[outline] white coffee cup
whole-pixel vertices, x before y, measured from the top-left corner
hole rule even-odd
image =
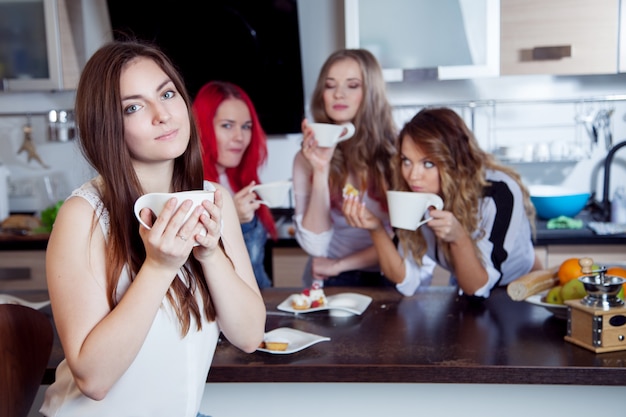
[[[187,213],[184,219],[184,222],[189,218],[196,207],[201,205],[203,201],[208,200],[214,203],[214,191],[196,190],[191,191],[187,191],[171,193],[151,193],[145,194],[138,198],[134,205],[134,213],[139,222],[145,227],[149,229],[151,228],[141,219],[140,215],[141,209],[148,208],[153,212],[155,216],[159,215],[163,209],[167,201],[174,197],[177,199],[177,205],[176,210],[185,200],[191,200],[193,203],[192,207]],[[202,234],[206,234],[206,230],[204,230]]]
[[[409,230],[416,230],[430,219],[428,212],[431,206],[437,209],[442,209],[444,204],[441,198],[437,194],[405,191],[387,191],[387,198],[389,209],[391,227]]]
[[[284,203],[292,186],[292,182],[288,180],[283,181],[279,181],[256,185],[252,189],[261,199],[259,202],[266,205],[271,208],[278,207]]]
[[[344,140],[351,138],[355,132],[355,127],[352,123],[348,122],[343,124],[315,123],[308,124],[313,130],[315,139],[320,147],[332,147]]]

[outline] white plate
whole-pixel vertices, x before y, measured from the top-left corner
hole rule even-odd
[[[275,354],[288,354],[295,353],[322,341],[330,341],[330,338],[313,334],[290,328],[284,327],[275,329],[269,332],[265,333],[264,340],[269,342],[274,341],[286,341],[289,343],[286,350],[282,351],[271,350],[263,348],[256,348],[259,351]]]
[[[0,294],[0,304],[16,304],[26,306],[37,310],[42,308],[50,304],[50,301],[36,302],[31,302],[27,301],[15,296],[7,294]]]
[[[292,307],[292,298],[299,294],[293,294],[277,306],[277,309],[282,311],[294,313],[306,313],[325,310],[338,310],[357,315],[361,315],[372,301],[372,298],[368,296],[356,293],[344,293],[327,296],[327,304],[323,306],[301,310],[297,310]]]
[[[547,294],[550,290],[546,290],[539,293],[533,295],[526,298],[525,301],[535,305],[543,307],[553,313],[555,317],[562,319],[567,319],[568,311],[568,305],[551,304],[544,301]]]

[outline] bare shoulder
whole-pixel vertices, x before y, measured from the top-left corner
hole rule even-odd
[[[226,208],[231,206],[231,204],[234,208],[234,204],[232,196],[227,188],[220,184],[215,182],[208,182],[208,184],[212,185],[214,189],[214,191],[219,191],[221,195],[223,204],[223,208]]]
[[[93,232],[103,237],[102,233],[98,231],[98,223],[95,216],[95,210],[85,199],[75,196],[66,200],[60,208],[54,223],[48,246],[50,250],[59,244],[61,246],[69,246],[86,247],[87,243],[93,236]]]
[[[54,228],[61,227],[67,222],[71,222],[77,226],[82,225],[86,222],[91,223],[94,217],[95,211],[93,207],[84,199],[79,197],[74,196],[66,200],[61,206],[56,218]]]
[[[213,187],[214,190],[219,190],[224,193],[225,192],[229,194],[230,194],[226,188],[222,185],[216,182],[208,181],[207,180],[207,185],[208,183],[209,187]],[[207,188],[206,186],[205,188]],[[209,189],[210,191],[210,188]]]

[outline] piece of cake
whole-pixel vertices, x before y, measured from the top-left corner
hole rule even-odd
[[[354,187],[351,183],[346,183],[346,184],[343,189],[343,195],[344,197],[349,196],[353,196],[358,197],[359,195],[359,190]]]
[[[262,341],[259,347],[262,348],[269,350],[276,351],[285,351],[287,348],[289,344],[288,342],[280,341],[272,341],[268,340],[268,341]]]
[[[318,285],[320,284],[314,283],[312,287],[304,289],[301,293],[294,295],[291,300],[291,305],[293,309],[298,310],[305,310],[311,308],[315,308],[320,307],[326,305],[327,301],[323,288]]]
[[[302,294],[297,294],[292,297],[292,299],[291,304],[293,309],[298,310],[305,310],[309,308],[310,304],[308,297]]]

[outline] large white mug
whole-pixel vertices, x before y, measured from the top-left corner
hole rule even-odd
[[[271,208],[278,207],[285,202],[292,185],[292,181],[287,180],[283,181],[279,181],[255,185],[252,189],[260,198],[259,202],[266,205]]]
[[[309,124],[313,131],[319,147],[332,147],[344,140],[351,138],[355,132],[355,127],[350,121],[342,124],[314,123]]]
[[[174,197],[177,199],[177,205],[176,210],[185,200],[191,200],[193,203],[192,207],[187,213],[184,219],[184,222],[189,218],[196,207],[201,205],[203,201],[208,200],[214,203],[214,191],[196,190],[191,191],[187,191],[171,193],[151,193],[145,194],[138,198],[134,205],[134,213],[139,222],[145,227],[149,229],[151,228],[141,219],[140,215],[141,209],[148,208],[153,212],[155,216],[159,215],[163,209],[167,201]],[[201,233],[206,234],[206,229]]]
[[[427,222],[431,218],[427,215],[430,207],[434,207],[439,210],[443,208],[444,202],[437,194],[406,191],[387,191],[387,197],[391,227],[409,230],[415,230]]]

